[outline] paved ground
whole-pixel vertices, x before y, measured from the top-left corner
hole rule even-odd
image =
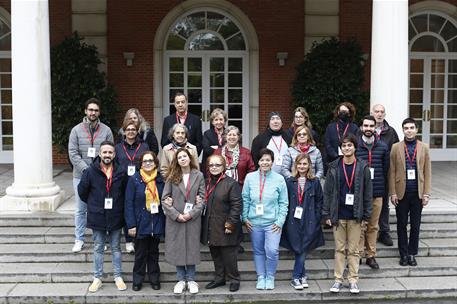
[[[434,211],[457,211],[457,162],[432,162],[432,200],[428,207],[423,211],[427,213],[427,210]],[[68,166],[56,166],[53,171],[54,180],[65,192],[65,200],[62,205],[58,208],[58,212],[65,213],[69,213],[74,210],[74,206],[71,168]],[[12,184],[14,174],[13,165],[0,165],[0,197],[5,195],[6,188]],[[394,211],[391,207],[391,212],[395,212]]]

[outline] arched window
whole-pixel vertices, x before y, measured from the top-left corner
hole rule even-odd
[[[410,17],[409,22],[409,39],[412,43],[410,47],[412,52],[457,52],[457,26],[451,19],[436,13],[421,13]]]
[[[11,34],[10,23],[8,17],[10,16],[3,16],[8,13],[2,9],[0,11],[0,116],[1,120],[0,129],[0,163],[12,162],[13,138],[12,104],[12,91],[11,58]]]

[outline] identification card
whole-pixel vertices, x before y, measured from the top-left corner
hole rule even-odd
[[[340,147],[338,147],[338,155],[341,156],[343,155],[342,151]]]
[[[407,172],[407,176],[408,180],[414,180],[416,179],[415,170],[413,169],[408,169]]]
[[[370,170],[371,179],[373,180],[374,178],[374,168],[369,168]]]
[[[96,151],[95,147],[89,147],[87,152],[87,156],[92,158],[96,157]]]
[[[193,204],[186,202],[185,205],[184,210],[184,214],[186,214],[190,212],[193,208]]]
[[[159,213],[159,205],[156,203],[152,203],[150,207],[150,210],[151,214],[155,214]]]
[[[256,207],[256,215],[263,215],[264,213],[264,205],[262,204],[257,204]]]
[[[302,217],[303,212],[303,208],[299,206],[298,205],[295,209],[294,216],[294,218],[301,219]]]
[[[282,162],[283,160],[282,156],[277,156],[275,160],[275,164],[279,166],[282,166]]]
[[[112,209],[113,207],[113,199],[111,198],[105,198],[104,205],[104,209]]]
[[[136,170],[135,166],[128,166],[128,171],[127,169],[128,176],[130,176],[134,175]]]
[[[346,194],[345,204],[348,205],[352,206],[354,203],[354,194]]]

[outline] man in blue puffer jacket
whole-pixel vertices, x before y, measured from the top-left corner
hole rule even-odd
[[[367,161],[370,171],[371,179],[373,187],[372,214],[366,226],[366,231],[362,231],[359,244],[359,250],[362,257],[363,253],[366,248],[366,264],[373,269],[379,269],[379,266],[375,259],[376,253],[376,243],[379,227],[378,223],[383,203],[383,197],[386,191],[386,184],[390,161],[389,149],[385,143],[375,138],[375,131],[376,121],[373,116],[367,115],[362,119],[360,127],[361,131],[358,141],[358,146],[356,152],[357,157],[363,160]]]

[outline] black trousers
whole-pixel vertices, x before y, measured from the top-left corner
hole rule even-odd
[[[212,258],[214,262],[215,272],[215,278],[214,280],[218,282],[225,281],[226,276],[234,283],[240,281],[240,277],[238,269],[237,261],[238,251],[239,246],[238,245],[234,246],[209,246],[210,251]]]
[[[408,255],[417,255],[418,251],[419,236],[421,220],[421,215],[423,207],[422,202],[417,193],[410,193],[406,192],[402,200],[399,200],[396,210],[397,225],[398,243],[398,247],[401,258]],[[407,235],[408,215],[410,222],[410,231],[409,240]]]
[[[150,283],[156,283],[160,282],[159,252],[160,236],[149,236],[144,238],[135,240],[135,258],[133,270],[133,284],[137,285],[142,284],[147,270],[148,275]]]

